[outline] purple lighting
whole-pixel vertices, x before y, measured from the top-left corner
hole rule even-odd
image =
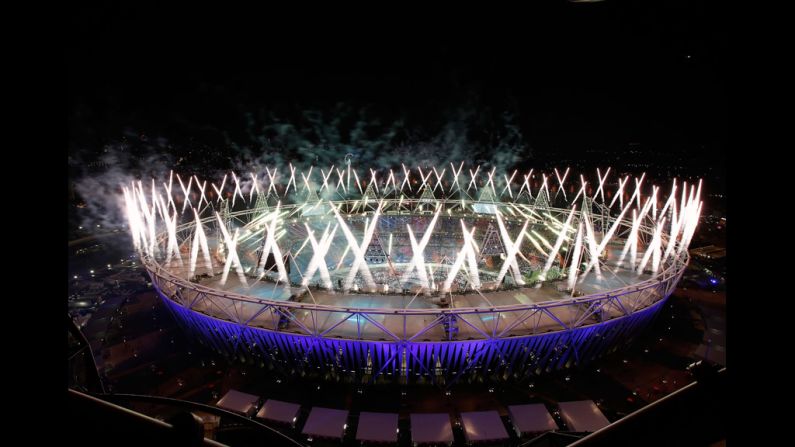
[[[359,375],[369,374],[372,380],[379,376],[397,378],[401,376],[415,377],[416,372],[435,381],[437,374],[452,383],[463,377],[477,374],[521,377],[541,374],[587,363],[600,357],[614,348],[625,344],[650,324],[666,300],[662,299],[653,305],[627,316],[584,327],[530,336],[485,340],[447,341],[375,341],[336,339],[250,327],[214,318],[186,308],[160,293],[161,297],[182,327],[206,346],[232,359],[243,358],[261,360],[278,368],[285,364],[293,365],[297,370],[306,372],[340,370],[354,371]],[[441,371],[437,371],[437,360],[441,365]]]

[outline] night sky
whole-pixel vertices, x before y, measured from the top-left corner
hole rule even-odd
[[[555,167],[594,174],[597,168],[615,167],[613,173],[641,175],[667,190],[672,179],[704,179],[705,216],[725,216],[729,102],[727,77],[730,71],[729,26],[720,1],[604,1],[584,4],[560,0],[518,9],[497,6],[465,8],[464,3],[432,8],[427,1],[411,7],[402,2],[343,9],[337,2],[286,8],[266,2],[257,10],[220,10],[221,4],[145,8],[133,5],[75,6],[62,18],[66,29],[54,39],[65,47],[67,101],[68,221],[69,240],[126,226],[119,203],[120,185],[132,177],[162,176],[172,169],[206,178],[231,169],[240,171],[279,164],[338,166],[349,152],[361,168],[458,161],[549,172]]]
[[[111,6],[73,11],[68,49],[69,149],[73,178],[86,175],[86,167],[112,145],[124,144],[145,151],[168,152],[170,162],[189,169],[234,168],[238,162],[280,152],[280,160],[324,163],[352,151],[366,163],[389,151],[422,159],[441,151],[484,162],[506,152],[505,163],[521,167],[550,167],[582,162],[584,166],[626,165],[641,160],[660,166],[683,164],[722,186],[727,109],[723,70],[727,43],[720,13],[700,2],[607,2],[596,3],[549,2],[547,7],[512,11],[370,11],[371,17],[328,11],[286,11],[266,9],[241,16],[214,11],[170,10],[145,11],[130,7]],[[284,133],[281,124],[292,124],[294,131]]]

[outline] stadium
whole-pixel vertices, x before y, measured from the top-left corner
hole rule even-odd
[[[191,175],[187,180],[172,172],[168,178],[123,185],[124,203],[133,242],[160,296],[182,326],[199,342],[236,361],[278,369],[289,374],[339,378],[366,383],[401,381],[453,384],[465,377],[501,380],[580,366],[629,344],[651,322],[680,279],[689,259],[687,249],[701,214],[701,185],[673,182],[667,196],[656,186],[644,185],[644,178],[618,177],[597,170],[595,180],[565,172],[499,172],[462,164],[396,170],[310,167],[304,171],[291,166],[242,176],[232,173],[214,182]]]

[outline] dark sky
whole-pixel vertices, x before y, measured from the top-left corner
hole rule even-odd
[[[375,118],[387,122],[401,115],[419,134],[435,132],[435,124],[461,106],[496,116],[507,110],[512,114],[532,156],[543,158],[559,153],[575,154],[594,147],[624,148],[635,142],[645,151],[683,151],[718,159],[724,155],[727,99],[723,66],[726,62],[726,34],[720,12],[699,2],[618,2],[609,0],[594,4],[550,2],[548,7],[513,11],[407,11],[395,5],[393,10],[365,11],[370,17],[327,11],[283,11],[268,8],[242,15],[181,9],[155,11],[116,6],[73,11],[67,52],[68,74],[70,149],[73,154],[97,150],[129,129],[152,136],[162,136],[176,145],[204,143],[225,151],[223,132],[244,141],[246,114],[274,110],[285,116],[307,109],[327,109],[340,101],[355,107],[370,105]]]

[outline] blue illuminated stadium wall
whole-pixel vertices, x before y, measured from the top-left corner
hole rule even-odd
[[[160,296],[186,331],[212,350],[233,360],[253,364],[270,364],[282,369],[316,373],[365,374],[369,357],[371,361],[370,374],[381,379],[397,378],[405,374],[410,380],[420,376],[453,379],[475,374],[506,378],[512,375],[520,376],[540,374],[587,363],[631,342],[639,332],[649,325],[662,307],[665,299],[631,315],[588,326],[536,335],[484,340],[421,342],[370,341],[317,337],[294,333],[255,328],[217,319],[188,309],[162,295]],[[442,366],[440,371],[436,369],[437,362]],[[405,358],[405,369],[401,372]]]

